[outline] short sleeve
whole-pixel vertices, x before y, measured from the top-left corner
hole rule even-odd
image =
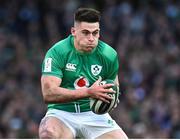
[[[59,53],[53,48],[52,48],[50,49],[49,49],[45,56],[45,57],[42,64],[42,75],[50,75],[55,76],[61,78],[63,77],[62,69],[63,67],[63,60]]]
[[[118,73],[119,67],[119,62],[117,54],[115,58],[113,61],[110,61],[112,62],[108,65],[110,65],[109,69],[110,67],[107,77],[107,79],[112,79],[113,81]]]

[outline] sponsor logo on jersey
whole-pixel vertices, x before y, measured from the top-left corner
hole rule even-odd
[[[44,64],[44,72],[51,72],[52,62],[52,58],[46,58]]]
[[[94,76],[98,76],[96,75],[100,74],[101,70],[102,70],[102,66],[95,64],[97,65],[91,65],[91,71]]]
[[[75,89],[77,89],[85,87],[89,87],[89,81],[87,80],[88,79],[82,76],[81,77],[75,80],[74,85]]]
[[[76,64],[68,63],[66,65],[66,69],[64,70],[71,71],[76,71]]]

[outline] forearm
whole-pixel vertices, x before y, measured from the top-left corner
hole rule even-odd
[[[99,79],[88,88],[84,88],[72,90],[65,88],[59,87],[60,84],[61,86],[61,79],[51,76],[42,76],[41,81],[42,90],[44,101],[47,103],[62,103],[71,102],[76,100],[91,97],[89,98],[94,98],[99,99],[106,102],[110,102],[107,100],[111,100],[111,97],[107,94],[103,94],[106,93],[113,93],[115,92],[109,89],[109,88],[113,86],[112,84],[99,85],[101,79]]]
[[[88,92],[88,88],[77,89],[75,90],[70,90],[65,88],[57,87],[52,87],[54,88],[50,87],[52,88],[47,89],[46,88],[43,92],[44,101],[47,103],[64,103],[74,101],[80,99],[89,97]]]

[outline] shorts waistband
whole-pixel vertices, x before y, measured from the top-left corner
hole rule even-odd
[[[65,105],[58,105],[48,106],[49,111],[50,109],[54,109],[61,110],[74,113],[79,113],[84,112],[91,111],[90,107],[89,107],[82,105],[77,104],[79,103],[74,103],[74,106],[73,104],[71,105],[63,106]]]

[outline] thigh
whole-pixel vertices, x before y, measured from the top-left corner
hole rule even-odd
[[[58,138],[71,139],[73,138],[73,134],[69,128],[60,120],[57,118],[53,116],[45,116],[47,117],[43,118],[40,124],[39,129],[39,137],[42,138]]]
[[[82,121],[81,130],[82,133],[85,138],[91,139],[100,138],[98,139],[105,138],[111,139],[116,138],[127,138],[127,137],[123,131],[115,121],[116,120],[113,120],[109,114],[99,115],[95,114],[91,112],[87,112],[87,113],[82,115],[81,120]]]
[[[128,139],[127,135],[126,135],[122,129],[117,129],[119,130],[115,130],[108,132],[107,132],[96,138],[97,139]]]

